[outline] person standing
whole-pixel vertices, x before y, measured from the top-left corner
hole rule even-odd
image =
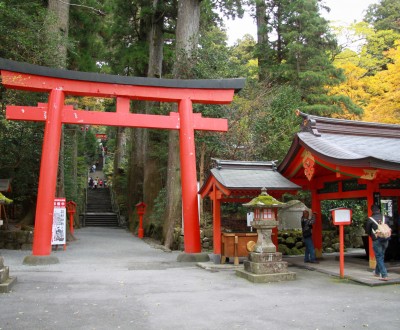
[[[382,224],[382,215],[378,206],[374,204],[371,208],[372,213],[372,217],[375,221],[375,222],[369,217],[366,224],[366,233],[370,236],[372,240],[372,244],[375,255],[376,261],[376,267],[374,271],[373,270],[373,275],[383,281],[388,281],[388,275],[386,267],[384,263],[384,259],[386,250],[388,246],[388,238],[382,238],[378,237],[378,224],[376,223]]]
[[[308,218],[310,214],[308,210],[304,210],[302,216],[301,220],[301,224],[304,246],[305,244],[305,251],[304,262],[307,263],[318,263],[315,256],[315,251],[313,242],[312,237],[312,227],[315,222],[315,213],[312,214],[311,218]]]

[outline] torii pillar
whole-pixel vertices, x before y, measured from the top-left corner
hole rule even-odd
[[[59,152],[62,124],[95,125],[169,129],[179,130],[183,216],[185,253],[189,255],[201,253],[197,197],[197,178],[194,134],[194,130],[228,131],[227,119],[203,118],[199,113],[193,114],[192,103],[215,104],[227,104],[232,101],[234,92],[244,87],[245,79],[209,80],[171,80],[103,75],[46,68],[7,60],[0,58],[0,67],[3,85],[8,88],[19,89],[38,92],[46,92],[50,94],[48,104],[40,104],[36,107],[24,106],[6,106],[6,119],[13,120],[45,121],[45,130],[41,162],[33,247],[33,256],[27,262],[33,264],[43,263],[41,257],[48,257],[51,253],[51,241],[53,214],[53,203],[55,195]],[[70,106],[64,106],[64,99],[66,95],[105,97],[112,97],[117,99],[116,113],[107,112],[75,110]],[[130,113],[130,103],[132,99],[145,101],[174,102],[178,104],[178,113],[171,112],[168,116]],[[59,262],[53,258],[48,263]]]

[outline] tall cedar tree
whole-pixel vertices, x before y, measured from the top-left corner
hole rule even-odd
[[[63,1],[63,2],[55,0],[48,0],[48,14],[50,18],[50,22],[54,20],[55,24],[47,24],[46,26],[51,32],[55,33],[59,33],[62,39],[68,39],[69,23],[69,0]],[[59,155],[59,160],[57,178],[56,197],[65,197],[65,189],[64,180],[65,176],[64,157],[65,146],[64,143],[64,129],[61,135],[61,139]],[[61,43],[58,48],[57,55],[61,59],[60,63],[60,67],[65,69],[67,60],[67,49],[65,44]]]
[[[200,21],[200,0],[180,0],[178,3],[178,17],[176,31],[176,59],[174,66],[173,75],[175,79],[186,79],[191,78],[189,74],[193,65],[192,58],[192,53],[197,45]],[[170,131],[169,136],[169,149],[168,168],[167,191],[167,207],[164,228],[164,246],[170,248],[173,242],[173,237],[175,224],[181,219],[181,191],[180,168],[180,159],[178,133],[177,131]]]
[[[160,158],[157,151],[157,147],[161,141],[160,137],[164,134],[158,130],[152,130],[144,129],[142,131],[143,135],[141,148],[143,157],[143,199],[147,206],[147,210],[145,218],[145,224],[149,224],[149,215],[153,213],[156,198],[163,187],[162,172],[162,168],[167,166],[161,166]],[[166,10],[167,4],[165,0],[155,0],[153,3],[153,9],[149,21],[148,37],[149,57],[149,61],[148,65],[147,76],[153,78],[161,78],[163,69],[164,31],[164,22],[167,18],[168,11]],[[144,111],[148,114],[160,113],[160,102],[146,102]]]
[[[321,0],[300,0],[296,1],[284,0],[256,0],[256,6],[258,29],[258,57],[261,64],[260,71],[260,78],[272,84],[281,84],[293,86],[299,90],[301,97],[303,111],[320,115],[329,115],[347,110],[351,112],[358,112],[362,110],[353,104],[350,99],[344,96],[329,96],[327,87],[338,84],[345,79],[341,69],[335,68],[330,60],[330,56],[337,46],[335,39],[329,30],[328,23],[319,13]],[[269,34],[266,38],[265,33]]]

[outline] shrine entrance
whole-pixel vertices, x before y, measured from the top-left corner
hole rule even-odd
[[[246,79],[199,80],[182,80],[132,77],[128,77],[55,69],[7,60],[0,58],[0,68],[3,86],[12,89],[49,93],[48,103],[41,103],[36,106],[20,106],[6,105],[6,116],[7,120],[41,121],[45,122],[45,126],[38,191],[32,256],[48,256],[51,252],[51,239],[53,215],[53,203],[55,195],[58,163],[62,124],[117,126],[135,128],[171,129],[179,131],[182,192],[182,201],[184,228],[184,247],[186,253],[201,253],[197,198],[197,181],[194,130],[228,131],[227,119],[204,118],[198,113],[193,113],[193,103],[214,104],[228,104],[232,101],[234,93],[240,91],[244,85]],[[76,110],[72,107],[64,104],[65,97],[69,95],[116,99],[116,112],[107,112]],[[154,115],[130,113],[130,100],[138,100],[177,103],[179,112],[172,112],[168,115]]]

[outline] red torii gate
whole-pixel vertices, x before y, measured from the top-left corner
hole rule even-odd
[[[17,62],[0,58],[0,68],[3,86],[14,89],[49,93],[48,103],[39,103],[37,107],[27,106],[6,106],[6,118],[10,120],[45,121],[45,129],[41,161],[33,246],[33,256],[48,256],[51,252],[51,241],[53,214],[53,202],[55,195],[58,163],[62,124],[95,125],[169,129],[179,130],[183,212],[184,226],[184,244],[186,253],[201,253],[197,198],[197,181],[194,130],[228,131],[227,119],[204,118],[199,114],[193,113],[192,103],[215,104],[228,104],[232,101],[234,92],[243,88],[245,79],[200,80],[181,80],[117,76],[55,69]],[[93,111],[75,110],[70,106],[64,105],[65,95],[86,96],[116,98],[116,113]],[[173,102],[178,103],[178,112],[171,112],[168,116],[130,113],[130,100]]]

